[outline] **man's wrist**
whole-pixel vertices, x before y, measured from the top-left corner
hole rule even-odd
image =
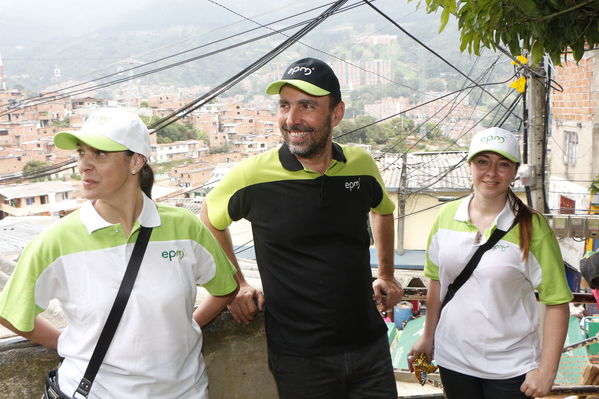
[[[391,280],[395,279],[394,270],[394,268],[392,267],[383,268],[379,267],[378,276],[378,278],[385,280]]]

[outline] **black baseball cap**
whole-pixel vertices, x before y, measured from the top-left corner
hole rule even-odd
[[[313,96],[325,96],[331,94],[341,101],[340,85],[338,79],[333,70],[327,63],[321,60],[313,58],[304,58],[290,64],[286,69],[281,79],[270,84],[266,89],[266,93],[272,95],[279,94],[282,86],[289,84]]]

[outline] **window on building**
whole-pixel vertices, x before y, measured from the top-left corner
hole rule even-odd
[[[567,165],[575,165],[577,156],[578,136],[577,132],[568,131],[564,131],[564,145],[563,147],[564,151],[563,158],[563,162]]]
[[[35,198],[33,197],[28,197],[30,198],[26,198],[26,205],[33,205],[35,202]]]
[[[64,200],[69,200],[69,194],[68,192],[64,192],[62,193],[61,194],[61,199]]]
[[[40,203],[42,204],[46,204],[47,202],[47,196],[40,196]]]
[[[560,201],[560,214],[574,214],[575,212],[575,204],[576,204],[575,200],[573,200],[569,198],[562,195],[561,194],[559,199]]]

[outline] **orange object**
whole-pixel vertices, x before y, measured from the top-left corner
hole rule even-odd
[[[427,381],[427,377],[428,373],[431,373],[437,370],[437,366],[434,365],[428,361],[425,353],[420,353],[413,362],[413,366],[416,377],[419,383],[423,386]]]

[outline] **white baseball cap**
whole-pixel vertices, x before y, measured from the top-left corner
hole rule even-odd
[[[80,131],[76,132],[60,132],[55,135],[54,140],[56,147],[63,149],[76,149],[79,142],[81,142],[99,150],[108,151],[119,151],[128,150],[143,155],[149,160],[151,149],[149,134],[148,130],[144,123],[136,114],[117,108],[105,108],[97,111],[90,115],[84,123]]]
[[[482,152],[489,151],[494,152],[516,163],[521,163],[520,151],[518,141],[516,137],[511,132],[501,128],[493,127],[481,131],[475,134],[472,138],[467,160],[469,162],[473,157]]]

